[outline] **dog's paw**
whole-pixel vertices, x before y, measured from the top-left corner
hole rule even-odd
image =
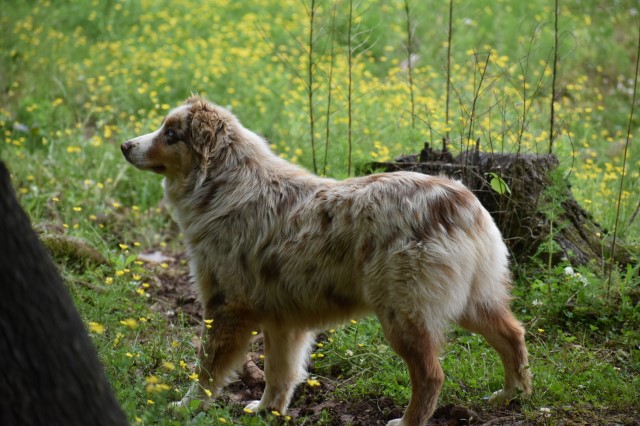
[[[182,408],[189,407],[190,404],[193,399],[189,394],[186,394],[181,400],[170,403],[170,407],[175,408]]]
[[[387,426],[404,426],[404,423],[402,418],[398,419],[396,419],[392,420],[387,423]]]
[[[253,400],[245,406],[244,410],[246,411],[255,412],[259,411],[262,407],[260,406],[260,402],[262,401],[257,400]]]
[[[517,390],[513,390],[509,391],[509,390],[502,389],[493,393],[489,399],[489,404],[500,405],[508,405],[511,400],[518,396]]]
[[[171,403],[170,406],[174,408],[194,408],[192,403],[195,401],[199,401],[197,408],[203,409],[207,409],[211,403],[210,392],[206,393],[200,387],[197,383],[194,383],[187,392],[181,400]]]

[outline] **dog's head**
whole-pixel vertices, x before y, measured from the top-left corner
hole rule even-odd
[[[139,169],[152,171],[170,178],[185,178],[195,172],[205,172],[212,161],[216,160],[235,138],[234,132],[239,126],[235,117],[225,109],[212,104],[197,96],[192,96],[182,105],[172,110],[163,121],[159,129],[154,132],[140,136],[125,142],[121,145],[121,149],[126,159]]]

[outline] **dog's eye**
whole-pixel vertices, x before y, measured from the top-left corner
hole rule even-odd
[[[177,138],[177,133],[173,128],[172,130],[171,128],[166,131],[165,135],[169,144],[175,143],[178,141]]]

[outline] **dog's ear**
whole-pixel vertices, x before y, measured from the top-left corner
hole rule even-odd
[[[191,104],[191,121],[190,125],[191,139],[193,147],[204,154],[208,154],[225,148],[229,145],[231,140],[230,133],[230,125],[228,117],[218,111],[216,107],[201,98],[193,96],[186,102]]]
[[[198,102],[206,102],[204,98],[197,94],[192,92],[190,97],[187,99],[186,99],[184,103],[188,105],[192,105]]]

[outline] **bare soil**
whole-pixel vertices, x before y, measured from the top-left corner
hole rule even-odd
[[[286,424],[301,425],[322,425],[383,426],[390,420],[401,417],[405,407],[386,397],[346,400],[335,397],[334,392],[341,382],[337,377],[323,377],[320,387],[298,386],[288,413],[291,418]],[[489,407],[466,407],[450,405],[440,406],[429,421],[429,425],[457,425],[476,424],[489,426],[516,425],[640,425],[638,412],[615,412],[598,410],[583,406],[554,408],[547,412],[543,411],[525,416],[516,402],[508,407],[501,408]],[[155,268],[155,284],[148,289],[154,303],[151,307],[160,313],[170,322],[182,321],[199,329],[201,322],[201,305],[191,282],[184,254],[175,254],[166,261],[168,268]],[[227,387],[222,400],[235,405],[238,415],[242,415],[242,408],[248,401],[260,399],[264,388],[264,378],[260,356],[262,352],[262,335],[257,335],[252,346],[253,352],[247,354],[247,361],[238,379]],[[313,374],[313,364],[309,370]]]

